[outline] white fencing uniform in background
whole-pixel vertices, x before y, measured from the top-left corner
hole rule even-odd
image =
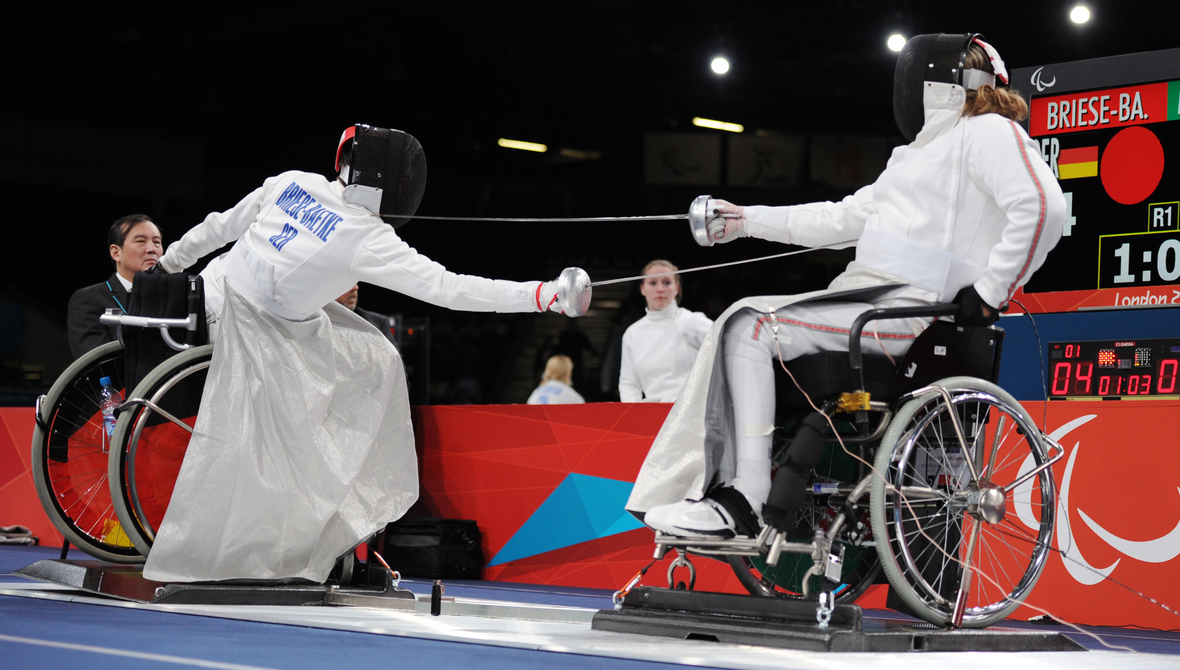
[[[585,402],[584,398],[575,390],[567,384],[558,380],[548,380],[535,389],[528,398],[527,404],[536,405],[581,404]]]
[[[703,314],[682,308],[673,303],[661,311],[646,310],[646,316],[628,327],[623,336],[619,385],[621,402],[674,402],[681,390],[712,321]]]
[[[367,322],[332,301],[361,280],[437,305],[465,311],[538,312],[539,282],[521,283],[454,274],[409,247],[384,220],[341,199],[342,186],[319,175],[293,171],[274,177],[228,212],[212,214],[170,246],[160,262],[166,271],[180,271],[227,243],[236,241],[231,250],[204,270],[207,312],[217,337],[199,415],[168,509],[145,567],[145,578],[161,581],[248,579],[325,581],[337,557],[402,515],[418,497],[417,467],[404,374],[395,348]]]

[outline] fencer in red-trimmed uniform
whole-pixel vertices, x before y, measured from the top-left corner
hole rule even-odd
[[[398,352],[377,329],[333,300],[361,280],[437,305],[464,311],[505,312],[561,311],[557,282],[514,282],[456,274],[417,252],[394,231],[415,212],[425,185],[426,163],[420,144],[402,131],[359,125],[346,130],[337,151],[338,180],[295,170],[273,177],[227,212],[213,213],[170,246],[159,262],[163,271],[178,272],[231,241],[234,246],[202,271],[214,351],[196,424],[170,503],[144,568],[146,578],[163,582],[241,579],[325,581],[337,558],[403,514],[418,496],[417,470],[405,377]]]
[[[763,520],[781,529],[790,527],[797,509],[767,502],[771,486],[770,454],[775,404],[773,362],[822,351],[847,351],[850,326],[858,315],[873,308],[952,302],[959,303],[958,324],[990,325],[1016,289],[1026,283],[1061,237],[1066,210],[1064,196],[1036,146],[1017,121],[1027,116],[1027,105],[1017,94],[995,82],[1007,83],[1007,73],[997,51],[975,34],[917,36],[907,43],[895,68],[895,120],[912,143],[895,149],[883,174],[872,184],[839,201],[780,207],[738,206],[718,200],[709,202],[708,234],[719,244],[747,236],[809,247],[832,245],[856,248],[856,258],[827,290],[801,295],[748,298],[735,304],[720,317],[706,338],[687,383],[651,448],[626,507],[650,527],[674,535],[755,536]],[[865,355],[885,352],[897,360],[929,322],[925,319],[882,320],[864,330]],[[789,451],[787,466],[808,469],[805,457],[795,463]],[[774,502],[780,501],[777,481]]]

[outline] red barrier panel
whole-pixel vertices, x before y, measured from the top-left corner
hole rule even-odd
[[[42,545],[61,545],[63,538],[45,514],[36,494],[30,463],[32,435],[34,427],[34,413],[32,408],[0,408],[0,526],[19,525],[29,527]]]
[[[1054,466],[1054,476],[1059,488],[1057,521],[1050,560],[1028,602],[1069,621],[1093,625],[1125,626],[1131,625],[1170,630],[1180,629],[1180,616],[1146,600],[1146,595],[1180,612],[1180,453],[1174,428],[1180,423],[1180,401],[1172,400],[1022,402],[1033,418],[1066,449],[1065,457]],[[1029,618],[1040,613],[1023,607],[1013,617]]]
[[[416,407],[413,413],[422,472],[422,503],[432,516],[477,519],[482,533],[485,556],[489,562],[484,579],[617,589],[652,560],[654,534],[624,513],[622,507],[648,450],[671,405],[667,404],[596,403],[583,405],[433,406]],[[726,563],[698,558],[698,589],[745,593]],[[644,583],[662,586],[666,576],[652,572]],[[501,563],[506,551],[516,558]]]

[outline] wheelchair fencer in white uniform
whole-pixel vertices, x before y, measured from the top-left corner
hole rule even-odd
[[[704,343],[686,385],[651,448],[626,507],[650,527],[669,536],[714,538],[758,536],[767,524],[785,532],[794,522],[794,511],[781,503],[799,495],[779,496],[783,468],[771,489],[771,447],[776,409],[773,366],[811,353],[848,351],[850,326],[861,313],[878,308],[958,303],[958,324],[991,325],[1016,289],[1025,284],[1060,239],[1066,210],[1063,194],[1035,144],[1016,121],[1028,107],[995,83],[1008,77],[999,53],[976,34],[915,36],[900,54],[895,77],[895,113],[899,127],[912,143],[896,148],[880,178],[841,201],[781,207],[741,207],[716,199],[707,201],[709,245],[748,236],[803,246],[856,246],[856,259],[826,290],[801,295],[746,298],[730,307],[717,321]],[[927,317],[881,321],[863,332],[864,352],[900,359],[931,320]]]
[[[206,311],[215,345],[196,424],[169,504],[145,565],[145,578],[167,582],[231,580],[325,580],[337,558],[403,514],[418,497],[417,469],[404,372],[395,348],[369,324],[333,300],[361,280],[441,306],[464,311],[583,313],[589,300],[589,288],[576,295],[558,282],[515,282],[455,274],[415,251],[393,230],[413,216],[425,187],[426,161],[418,141],[401,131],[358,125],[344,131],[337,153],[338,180],[293,170],[271,178],[227,212],[213,213],[169,247],[159,263],[164,271],[179,272],[228,242],[234,246],[205,269]]]

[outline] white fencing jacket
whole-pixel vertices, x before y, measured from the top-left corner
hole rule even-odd
[[[854,284],[865,269],[902,277],[911,285],[903,296],[936,302],[951,302],[961,289],[972,284],[987,304],[1000,308],[1032,275],[1060,239],[1066,211],[1064,196],[1038,149],[1020,125],[994,113],[961,119],[950,129],[923,146],[908,145],[896,148],[879,180],[840,201],[781,207],[745,207],[746,229],[753,237],[810,247],[843,243],[856,244],[856,262],[834,283],[833,288]]]
[[[674,303],[662,310],[654,311],[648,309],[645,317],[628,327],[623,336],[619,388],[621,402],[674,402],[684,384],[697,353],[712,324],[711,320],[703,314],[682,308]]]
[[[539,312],[536,294],[539,282],[512,282],[452,273],[415,250],[398,236],[392,227],[366,209],[342,201],[343,185],[315,174],[291,170],[271,178],[227,212],[213,213],[169,247],[160,262],[167,271],[185,270],[203,256],[230,242],[238,241],[222,260],[206,268],[206,305],[211,317],[217,317],[223,298],[219,289],[222,273],[247,298],[282,318],[301,322],[361,280],[440,306],[463,311],[506,312]]]

